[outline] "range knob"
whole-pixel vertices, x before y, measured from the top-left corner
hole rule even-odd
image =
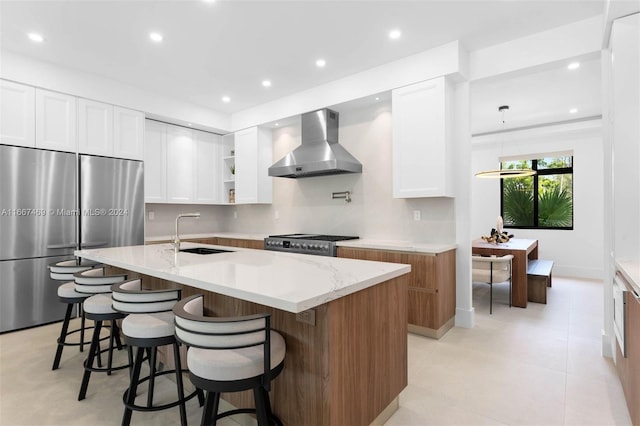
[[[307,244],[306,243],[302,243],[302,247],[303,249],[307,249]]]

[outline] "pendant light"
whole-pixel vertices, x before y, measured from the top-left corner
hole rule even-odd
[[[494,170],[489,170],[476,173],[475,176],[479,178],[497,178],[501,179],[522,177],[534,175],[537,173],[535,170],[527,169],[498,169]],[[509,110],[509,105],[504,105],[499,107],[498,106],[498,111],[502,113],[502,116],[503,130],[505,126],[505,118],[504,120],[505,111]]]

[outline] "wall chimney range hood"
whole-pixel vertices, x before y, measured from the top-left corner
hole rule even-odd
[[[338,132],[339,116],[338,112],[326,108],[306,113],[301,116],[301,145],[271,166],[268,170],[269,176],[277,177],[298,178],[349,173],[362,173],[362,164],[338,143]]]

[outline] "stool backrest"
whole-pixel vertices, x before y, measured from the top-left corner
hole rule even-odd
[[[112,308],[117,311],[129,314],[144,313],[154,313],[171,311],[173,307],[180,298],[181,294],[181,289],[142,290],[142,281],[138,279],[131,280],[111,285],[113,303]]]
[[[113,284],[125,281],[127,278],[127,274],[107,274],[104,267],[99,267],[75,273],[73,276],[75,281],[75,290],[80,293],[98,294],[103,293],[110,293]]]
[[[270,314],[259,314],[235,317],[210,317],[204,315],[203,302],[204,297],[201,293],[184,299],[177,303],[173,309],[175,320],[175,331],[177,339],[186,345],[205,349],[228,350],[263,345],[264,351],[264,369],[265,381],[269,381],[270,363]]]
[[[74,274],[97,267],[102,266],[100,263],[88,260],[72,258],[52,263],[48,265],[51,279],[59,281],[74,281]]]

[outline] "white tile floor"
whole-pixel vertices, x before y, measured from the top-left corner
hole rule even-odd
[[[631,425],[623,394],[613,364],[600,356],[600,331],[602,327],[602,288],[600,282],[554,277],[554,287],[549,289],[549,304],[530,304],[528,309],[508,308],[505,289],[494,289],[494,314],[488,315],[488,287],[473,289],[477,326],[472,329],[454,328],[439,341],[409,334],[409,384],[400,397],[400,408],[386,424],[395,425]],[[86,401],[77,402],[83,355],[73,350],[65,350],[60,370],[50,371],[59,324],[0,335],[0,425],[114,425],[120,423],[122,412],[122,392],[127,385],[126,371],[119,372],[110,377],[100,373],[92,377]],[[133,425],[171,425],[179,423],[177,409],[154,413],[134,413]],[[200,409],[194,399],[188,403],[189,423],[199,425]],[[221,425],[236,425],[232,420],[226,419]],[[165,385],[174,386],[173,382],[166,381]]]
[[[529,303],[528,309],[508,308],[508,286],[494,287],[493,315],[489,315],[489,288],[485,285],[474,286],[474,304],[476,311],[476,326],[472,329],[454,328],[438,341],[409,335],[409,385],[400,396],[400,408],[386,425],[631,425],[624,397],[613,363],[600,355],[603,314],[602,282],[554,277],[554,286],[548,290],[548,304]]]

